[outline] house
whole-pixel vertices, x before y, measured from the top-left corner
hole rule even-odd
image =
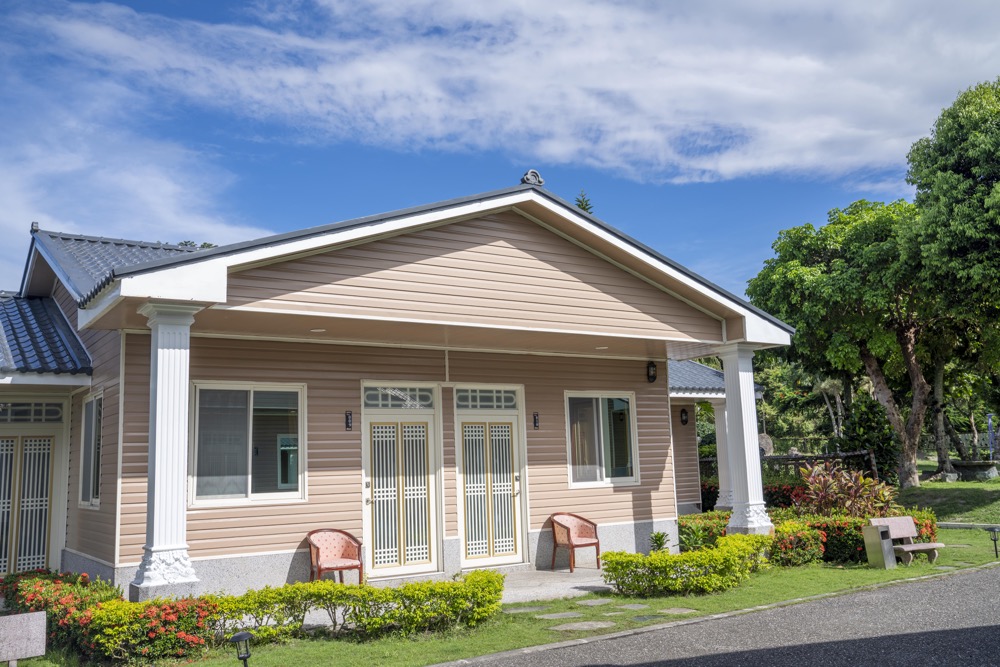
[[[706,396],[718,402],[734,511],[731,531],[757,533],[772,530],[762,500],[751,362],[755,350],[788,344],[791,328],[543,189],[535,171],[516,187],[207,250],[45,231],[35,225],[20,290],[0,300],[0,573],[45,565],[90,573],[128,587],[132,598],[203,591],[237,590],[304,579],[309,567],[304,535],[316,527],[340,527],[362,537],[370,579],[441,576],[476,567],[547,566],[552,546],[548,518],[554,511],[580,512],[599,523],[602,549],[644,550],[652,530],[676,536],[677,514],[699,509],[693,407]],[[673,363],[710,355],[724,360],[724,388],[677,384],[672,398],[667,376],[685,372]]]

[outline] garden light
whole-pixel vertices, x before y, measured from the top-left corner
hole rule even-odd
[[[990,533],[990,537],[994,544],[995,553],[995,557],[1000,558],[1000,551],[998,551],[998,540],[1000,540],[1000,527],[995,526],[984,529]]]
[[[250,642],[254,636],[249,632],[243,631],[233,635],[228,641],[236,646],[237,659],[243,662],[244,667],[247,667],[247,661],[251,654],[250,649]]]

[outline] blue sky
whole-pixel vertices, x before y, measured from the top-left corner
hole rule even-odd
[[[32,220],[59,231],[150,240],[230,242],[507,187],[529,168],[539,169],[549,189],[570,201],[584,188],[599,217],[739,295],[761,266],[779,230],[807,222],[822,223],[828,210],[861,198],[888,200],[913,196],[905,181],[905,152],[962,89],[1000,75],[1000,8],[993,2],[865,1],[675,2],[398,0],[147,1],[111,3],[11,0],[0,5],[0,269],[0,287],[18,287]]]

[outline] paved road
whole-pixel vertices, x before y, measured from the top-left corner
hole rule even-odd
[[[503,654],[474,661],[477,666],[532,667],[547,666],[589,666],[796,667],[819,665],[823,667],[900,665],[913,666],[940,665],[963,667],[1000,666],[1000,568],[989,568],[742,615],[679,626],[634,635],[530,653]]]

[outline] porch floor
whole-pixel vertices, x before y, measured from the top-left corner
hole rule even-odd
[[[506,604],[582,596],[594,592],[612,590],[604,582],[600,571],[593,567],[577,567],[573,574],[566,569],[549,570],[523,569],[507,571],[502,602]]]

